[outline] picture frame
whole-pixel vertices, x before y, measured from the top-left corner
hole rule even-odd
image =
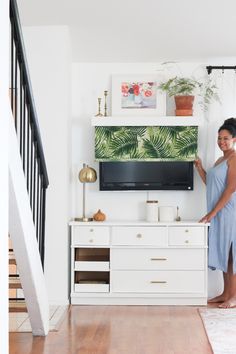
[[[149,74],[125,75],[112,75],[112,116],[166,116],[166,94],[157,88],[164,79],[161,75]]]

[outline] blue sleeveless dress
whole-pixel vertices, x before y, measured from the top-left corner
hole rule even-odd
[[[230,248],[232,245],[233,265],[233,273],[236,273],[236,193],[235,191],[227,203],[217,214],[211,221],[209,232],[209,259],[208,264],[210,269],[218,269],[227,272]],[[219,164],[211,168],[207,173],[206,179],[207,193],[207,208],[209,213],[213,209],[227,185],[227,177],[228,165],[226,159]]]

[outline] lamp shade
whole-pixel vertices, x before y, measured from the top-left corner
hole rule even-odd
[[[85,183],[92,183],[96,181],[97,179],[97,175],[95,170],[87,165],[86,165],[80,170],[79,174],[79,178],[80,182]]]

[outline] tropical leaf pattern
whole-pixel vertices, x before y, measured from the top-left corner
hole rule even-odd
[[[97,126],[95,129],[95,157],[96,161],[125,161],[129,160],[158,161],[168,160],[181,161],[193,161],[197,154],[198,126],[155,126],[151,127],[143,126],[119,126],[103,127]]]

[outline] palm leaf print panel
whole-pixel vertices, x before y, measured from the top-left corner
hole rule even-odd
[[[176,161],[192,161],[195,159],[197,152],[198,126],[126,126],[122,127],[118,126],[95,126],[95,157],[96,161],[126,161],[128,160],[157,161],[171,160]]]

